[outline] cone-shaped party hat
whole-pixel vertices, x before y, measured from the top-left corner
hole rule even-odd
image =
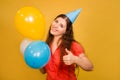
[[[67,13],[66,15],[70,20],[73,24],[74,22],[78,16],[82,9],[81,7],[80,9]]]

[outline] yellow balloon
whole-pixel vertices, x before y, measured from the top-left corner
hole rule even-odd
[[[17,12],[15,16],[15,22],[16,28],[18,31],[19,32],[25,37],[32,39],[42,39],[44,37],[45,29],[45,20],[43,14],[37,9],[33,7],[24,7],[19,10]]]

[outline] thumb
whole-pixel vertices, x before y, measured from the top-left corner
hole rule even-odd
[[[65,50],[67,54],[72,54],[71,51],[69,51],[66,47]]]

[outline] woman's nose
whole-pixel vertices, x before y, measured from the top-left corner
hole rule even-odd
[[[53,27],[57,28],[58,26],[58,24],[54,24],[54,26]]]

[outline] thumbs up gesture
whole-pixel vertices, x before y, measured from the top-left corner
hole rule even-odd
[[[75,56],[71,53],[73,52],[69,51],[66,47],[65,51],[67,52],[67,55],[63,56],[63,61],[66,65],[70,65],[74,63],[75,63]]]

